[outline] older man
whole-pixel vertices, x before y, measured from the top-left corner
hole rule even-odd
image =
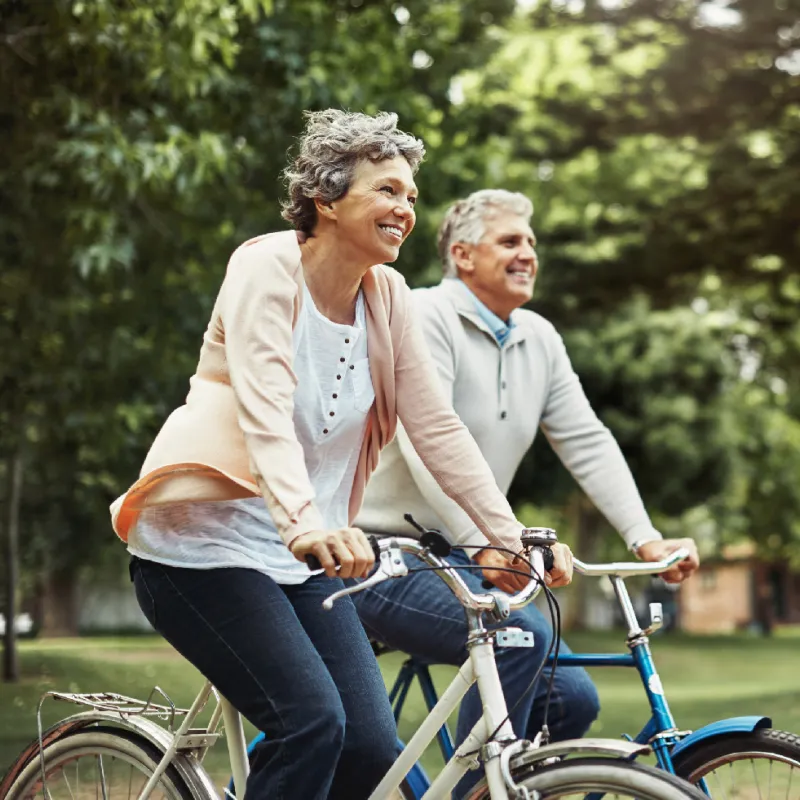
[[[506,492],[540,426],[563,463],[636,555],[646,561],[657,561],[681,546],[693,554],[665,577],[679,583],[699,566],[692,539],[666,540],[654,529],[616,440],[591,409],[558,332],[541,315],[519,308],[531,299],[538,266],[535,237],[530,225],[533,205],[522,195],[502,190],[483,190],[451,206],[439,230],[439,252],[446,276],[438,286],[415,291],[415,301],[445,390],[484,454],[502,491]],[[390,646],[434,662],[460,664],[466,659],[464,614],[448,587],[431,572],[422,572],[353,596],[363,623],[372,636]],[[380,535],[412,535],[401,515],[410,511],[421,524],[442,530],[455,546],[449,561],[462,565],[470,563],[470,548],[486,542],[468,516],[440,490],[402,431],[386,450],[368,488],[357,526]],[[523,697],[533,675],[542,662],[551,638],[549,624],[534,605],[514,613],[508,623],[534,632],[535,648],[498,649],[497,662],[516,734],[533,736],[541,725],[547,680]],[[553,739],[583,736],[600,709],[595,688],[585,671],[572,668],[557,671],[548,722]],[[490,569],[508,565],[502,556],[492,551],[479,551],[472,557],[499,588],[513,593],[523,584],[518,577]],[[462,742],[482,711],[474,688],[462,702],[456,738]],[[480,575],[461,571],[474,590],[480,590]],[[459,787],[459,796],[477,779],[470,772]]]

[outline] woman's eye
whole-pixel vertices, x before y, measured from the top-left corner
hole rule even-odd
[[[415,196],[409,196],[408,201],[411,206],[415,206],[418,198]]]
[[[381,187],[380,191],[389,193],[391,195],[395,194],[394,193],[394,188],[388,185],[386,186]]]

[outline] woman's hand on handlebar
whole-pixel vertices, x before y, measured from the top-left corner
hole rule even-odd
[[[554,543],[551,547],[553,554],[554,561],[552,569],[545,574],[545,583],[551,588],[555,588],[568,585],[571,582],[573,573],[573,557],[570,548],[566,544],[560,543]]]
[[[366,536],[360,529],[349,527],[336,530],[316,530],[298,536],[291,544],[289,549],[297,560],[305,562],[308,556],[314,556],[328,577],[355,578],[366,577],[374,564],[375,558],[372,548]]]

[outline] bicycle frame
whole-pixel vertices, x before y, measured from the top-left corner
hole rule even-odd
[[[560,655],[557,661],[551,654],[546,661],[546,666],[559,668],[572,667],[624,667],[636,669],[642,681],[651,711],[651,716],[637,736],[629,740],[637,744],[650,745],[660,768],[675,775],[671,752],[674,746],[692,732],[678,730],[667,700],[649,645],[649,634],[660,627],[660,611],[655,615],[653,624],[646,630],[641,629],[623,578],[611,574],[610,579],[628,628],[627,644],[630,654],[613,654],[593,653]],[[390,693],[395,719],[399,719],[406,695],[415,676],[419,681],[429,710],[436,701],[436,692],[427,666],[410,657],[404,664]],[[454,750],[452,737],[445,721],[436,733],[442,754],[446,761],[450,759]],[[586,800],[598,800],[599,795],[589,795]],[[699,787],[708,794],[705,783],[701,781]]]
[[[660,767],[674,774],[670,751],[673,745],[689,732],[678,730],[667,700],[650,650],[648,632],[640,629],[625,583],[621,578],[614,576],[611,580],[623,611],[628,628],[627,644],[631,652],[627,654],[611,654],[593,653],[560,655],[557,664],[558,668],[573,667],[620,667],[635,668],[641,677],[652,713],[651,717],[633,741],[640,744],[649,744],[654,751]],[[437,695],[427,666],[410,657],[404,663],[390,692],[395,717],[398,721],[409,689],[415,678],[419,681],[425,703],[429,710],[436,704]],[[450,760],[455,750],[452,735],[444,724],[437,734],[440,749],[445,760]],[[555,666],[555,658],[551,655],[545,664],[550,667]]]
[[[409,742],[393,766],[372,794],[369,800],[380,800],[397,791],[408,772],[412,769],[428,745],[436,738],[449,715],[455,710],[470,687],[477,682],[483,702],[484,713],[459,749],[451,755],[443,769],[423,796],[423,800],[447,800],[458,782],[477,759],[469,760],[469,754],[480,752],[491,734],[500,726],[497,739],[515,739],[510,723],[506,718],[507,712],[505,700],[495,662],[492,635],[483,627],[479,614],[468,612],[471,633],[468,645],[469,657]],[[502,775],[499,755],[487,758],[484,766],[492,800],[508,800],[508,792]]]
[[[672,748],[689,731],[679,731],[664,693],[663,687],[653,659],[649,644],[649,633],[660,627],[660,612],[657,621],[649,630],[641,630],[624,580],[618,576],[609,576],[628,628],[626,643],[630,651],[630,655],[572,654],[558,658],[558,667],[575,667],[608,666],[634,667],[638,672],[646,693],[652,716],[633,740],[638,743],[648,743],[654,751],[660,768],[675,773],[670,752]]]

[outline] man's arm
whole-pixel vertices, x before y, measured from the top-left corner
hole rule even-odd
[[[622,536],[629,548],[646,561],[656,561],[682,546],[690,550],[690,558],[663,577],[677,583],[696,569],[699,564],[695,543],[690,539],[662,540],[662,536],[653,526],[632,475],[618,444],[609,430],[599,419],[592,408],[572,367],[562,339],[552,328],[548,339],[551,373],[551,381],[541,422],[542,429],[556,453],[598,509]]]

